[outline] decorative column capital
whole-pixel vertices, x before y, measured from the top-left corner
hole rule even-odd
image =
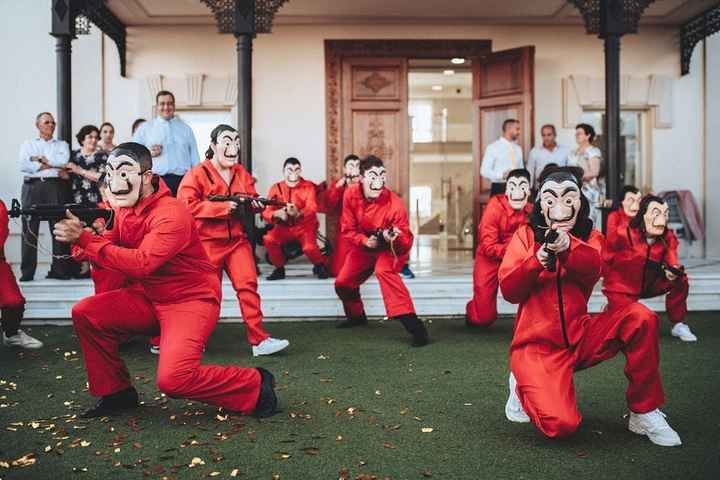
[[[250,35],[254,36],[258,33],[270,33],[275,15],[282,5],[289,0],[200,0],[209,7],[215,17],[219,33],[231,33],[237,35]]]
[[[587,32],[591,34],[597,34],[601,37],[608,35],[622,35],[626,33],[637,33],[639,21],[645,9],[656,0],[569,0],[579,10],[584,20]]]

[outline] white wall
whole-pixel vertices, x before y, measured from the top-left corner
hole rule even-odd
[[[705,180],[707,196],[705,205],[706,211],[707,256],[720,257],[720,188],[717,188],[720,184],[720,34],[715,34],[707,39],[707,50],[706,57],[708,62],[706,84],[707,88],[706,95],[706,130],[707,134],[706,155],[706,173]],[[694,51],[694,59],[703,55],[701,46]]]

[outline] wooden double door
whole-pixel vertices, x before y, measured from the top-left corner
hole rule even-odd
[[[473,170],[473,203],[474,233],[489,193],[489,184],[480,177],[480,167],[485,147],[500,136],[503,121],[508,118],[517,118],[521,125],[521,145],[526,154],[532,146],[534,125],[533,105],[534,69],[534,47],[525,47],[497,52],[490,52],[490,42],[482,40],[436,42],[403,40],[394,41],[326,41],[327,133],[327,179],[332,182],[341,175],[343,158],[352,152],[361,157],[371,154],[383,158],[388,172],[388,186],[407,201],[409,197],[410,124],[408,113],[408,61],[412,58],[467,58],[472,62],[473,84]],[[335,234],[329,228],[330,237]]]

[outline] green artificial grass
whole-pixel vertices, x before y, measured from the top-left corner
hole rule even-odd
[[[53,327],[31,329],[47,346],[36,352],[0,349],[0,427],[0,461],[11,463],[32,452],[31,466],[0,468],[1,479],[48,479],[227,478],[256,479],[482,479],[720,479],[720,322],[717,313],[692,314],[689,322],[701,341],[687,345],[669,336],[669,324],[664,320],[661,338],[662,369],[667,400],[664,410],[685,444],[678,448],[661,448],[626,430],[623,355],[575,376],[579,405],[585,419],[574,437],[560,441],[545,440],[531,424],[510,424],[503,415],[507,392],[507,350],[511,334],[511,319],[503,319],[488,331],[469,331],[459,319],[436,319],[428,326],[434,343],[422,349],[410,348],[401,326],[390,322],[372,322],[368,328],[338,331],[331,322],[270,323],[272,335],[292,341],[288,354],[268,358],[252,359],[241,325],[220,325],[213,335],[205,356],[205,362],[266,367],[276,374],[283,413],[265,420],[219,414],[215,407],[162,398],[153,383],[156,361],[140,339],[125,347],[123,353],[146,405],[135,413],[101,421],[81,421],[69,417],[93,402],[85,390],[86,379],[78,345],[71,328]],[[205,462],[189,468],[194,457]]]

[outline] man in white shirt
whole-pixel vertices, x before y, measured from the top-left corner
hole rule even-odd
[[[65,167],[69,159],[70,151],[67,143],[53,138],[56,124],[52,114],[44,112],[37,115],[36,122],[39,137],[24,142],[20,149],[19,158],[21,171],[24,177],[21,195],[23,208],[28,208],[35,204],[67,204],[69,190],[68,177]],[[21,281],[33,281],[37,266],[37,241],[39,230],[39,220],[22,218],[23,234],[21,270]],[[56,256],[69,254],[69,246],[55,240],[53,239],[53,256],[51,268],[46,277],[64,280],[70,278],[70,263],[68,259],[60,260]],[[49,228],[52,235],[54,222],[49,222]]]
[[[554,164],[561,167],[567,166],[568,156],[570,153],[570,148],[562,145],[558,145],[556,141],[556,130],[553,124],[545,124],[541,129],[542,145],[537,146],[532,149],[529,154],[527,169],[530,173],[531,177],[531,186],[537,189],[537,183],[541,173],[546,166],[550,164]]]
[[[518,120],[514,119],[508,119],[503,122],[502,130],[503,132],[499,139],[487,146],[484,155],[481,166],[481,175],[488,180],[492,182],[491,191],[491,195],[493,195],[504,192],[507,173],[515,169],[524,168],[523,155],[522,149],[517,143],[520,133],[520,125]]]
[[[187,171],[200,162],[197,144],[192,129],[175,115],[175,98],[172,92],[163,90],[156,94],[156,105],[157,117],[142,124],[133,136],[133,141],[145,145],[151,152],[153,159],[153,173],[162,177],[174,196],[176,195],[180,182]]]

